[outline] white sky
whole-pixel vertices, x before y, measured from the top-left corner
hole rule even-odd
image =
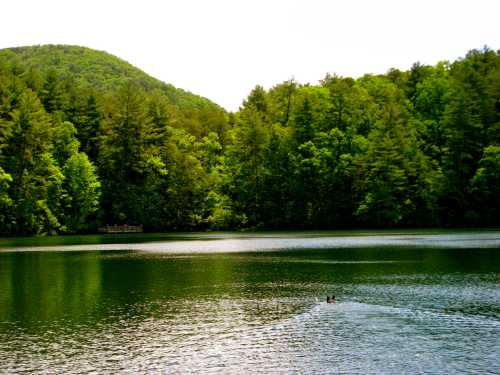
[[[106,51],[126,60],[154,77],[210,99],[230,110],[236,110],[256,83],[268,88],[294,76],[297,81],[317,83],[327,72],[356,77],[366,73],[384,73],[391,67],[407,70],[416,61],[433,64],[441,60],[454,60],[473,48],[480,48],[486,45],[494,49],[500,49],[500,0],[494,0],[365,0],[156,0],[85,0],[0,0],[0,48],[47,43],[80,45]]]

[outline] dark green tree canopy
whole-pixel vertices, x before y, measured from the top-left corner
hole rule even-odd
[[[357,79],[328,74],[318,85],[302,85],[290,79],[267,90],[256,85],[237,113],[228,113],[209,100],[158,81],[124,61],[106,53],[81,47],[48,45],[0,50],[0,235],[92,232],[104,224],[142,224],[146,230],[269,228],[306,228],[487,225],[499,225],[500,148],[500,54],[490,49],[473,50],[457,62],[440,62],[434,66],[416,63],[407,71],[392,69],[381,75],[365,75]]]

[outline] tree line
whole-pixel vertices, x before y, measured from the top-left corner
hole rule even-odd
[[[101,225],[115,223],[142,224],[147,231],[198,229],[391,227],[396,226],[492,226],[500,223],[500,54],[487,48],[470,51],[464,58],[431,66],[415,63],[409,71],[393,69],[382,75],[365,75],[357,79],[328,75],[316,85],[286,81],[266,90],[257,85],[235,113],[228,113],[212,103],[179,91],[182,102],[177,101],[174,88],[123,73],[103,73],[100,80],[88,72],[89,61],[85,54],[56,63],[49,59],[53,53],[41,56],[38,50],[22,50],[23,59],[14,59],[15,49],[0,57],[0,233],[6,235],[93,232]],[[107,66],[93,61],[96,72],[117,63],[117,58],[105,57]]]

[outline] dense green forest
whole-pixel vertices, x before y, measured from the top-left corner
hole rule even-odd
[[[384,75],[365,75],[357,79],[328,75],[316,85],[302,85],[290,80],[266,90],[257,85],[236,113],[228,113],[210,101],[157,80],[112,55],[82,47],[49,45],[0,50],[0,233],[4,235],[91,232],[105,224],[143,224],[146,231],[201,229],[386,227],[401,226],[500,226],[500,51],[474,50],[453,63],[441,62],[434,66],[415,63],[409,71],[391,69]]]

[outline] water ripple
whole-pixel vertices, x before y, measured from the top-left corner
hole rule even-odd
[[[405,308],[399,308],[355,302],[344,302],[333,305],[308,300],[284,299],[277,305],[275,300],[246,300],[222,299],[205,301],[194,308],[189,301],[178,301],[172,304],[157,304],[155,313],[147,319],[122,319],[121,311],[117,311],[114,325],[107,322],[92,328],[83,326],[62,331],[57,328],[46,330],[43,336],[33,335],[20,331],[13,337],[0,336],[0,353],[5,354],[0,363],[0,371],[7,373],[39,372],[49,368],[51,373],[184,373],[270,373],[307,373],[439,373],[462,372],[486,373],[499,366],[500,321],[492,318]],[[251,308],[260,308],[262,319],[251,319]],[[22,353],[16,352],[9,356],[9,347],[23,347]]]

